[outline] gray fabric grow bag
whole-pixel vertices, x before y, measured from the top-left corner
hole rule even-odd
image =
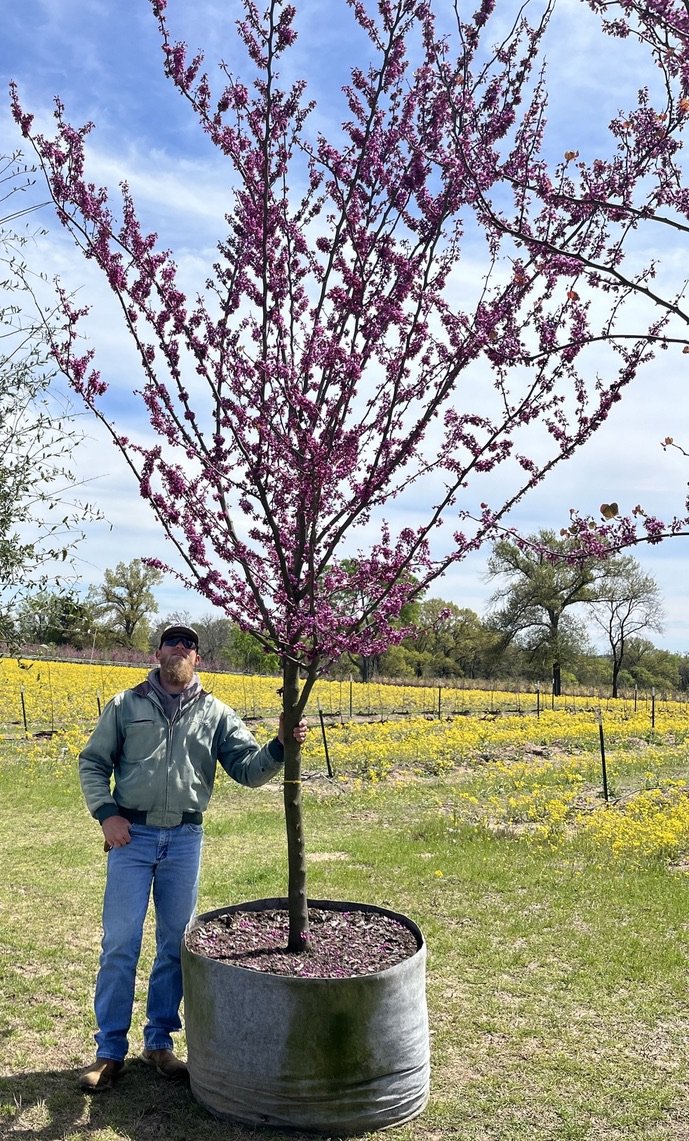
[[[425,980],[426,946],[418,926],[402,915],[366,904],[309,900],[310,906],[332,910],[376,912],[396,918],[416,935],[419,950],[412,957],[376,974],[334,979],[290,977],[250,970],[192,952],[184,942],[182,950],[185,1020],[191,1090],[196,1099],[216,1116],[249,1124],[351,1134],[397,1125],[421,1113],[428,1099],[430,1067]],[[190,928],[216,917],[240,910],[287,909],[286,899],[265,899],[218,909],[196,917]]]

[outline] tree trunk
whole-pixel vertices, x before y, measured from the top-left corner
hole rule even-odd
[[[350,655],[351,660],[358,670],[362,684],[366,684],[372,681],[379,664],[380,659],[379,655],[370,656],[358,655]]]
[[[285,656],[283,660],[283,712],[285,763],[284,772],[284,805],[287,837],[289,930],[288,949],[295,952],[309,951],[309,928],[306,865],[303,825],[300,746],[293,736],[293,730],[299,719],[299,665]]]

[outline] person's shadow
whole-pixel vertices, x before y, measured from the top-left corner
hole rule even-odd
[[[74,1135],[80,1138],[110,1130],[115,1136],[140,1141],[156,1138],[184,1141],[202,1134],[209,1115],[194,1100],[186,1083],[172,1082],[161,1077],[139,1059],[133,1058],[126,1065],[113,1089],[89,1096],[79,1089],[78,1081],[79,1069],[26,1072],[0,1077],[0,1137],[9,1120],[8,1136],[14,1133],[24,1141],[53,1141]]]
[[[113,1089],[96,1094],[85,1094],[78,1086],[79,1069],[25,1072],[0,1077],[0,1137],[16,1137],[22,1141],[58,1141],[72,1137],[85,1141],[92,1136],[102,1134],[129,1141],[254,1141],[258,1138],[276,1141],[281,1139],[313,1141],[313,1135],[291,1130],[258,1129],[215,1118],[194,1099],[187,1084],[163,1078],[137,1057],[133,1057],[127,1063]]]

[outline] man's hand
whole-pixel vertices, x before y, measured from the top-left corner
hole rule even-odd
[[[108,851],[114,848],[122,847],[129,843],[131,839],[130,832],[130,823],[126,818],[119,816],[112,816],[105,819],[101,825],[104,836],[104,850]]]
[[[303,717],[298,724],[294,727],[293,736],[298,742],[300,746],[304,744],[308,731],[308,723]],[[282,712],[280,716],[277,736],[280,743],[284,745],[284,718]]]

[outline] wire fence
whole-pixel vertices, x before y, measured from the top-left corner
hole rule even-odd
[[[318,681],[312,695],[309,716],[318,718],[322,729],[337,722],[402,720],[418,717],[435,720],[466,717],[488,719],[508,716],[539,717],[549,711],[583,713],[622,719],[643,716],[652,728],[667,709],[675,716],[689,713],[689,693],[660,690],[625,690],[614,700],[603,687],[564,690],[558,696],[538,684],[457,679],[413,682],[375,681],[364,683],[349,679]],[[142,681],[149,668],[102,661],[82,663],[29,658],[0,660],[4,696],[0,728],[5,736],[19,732],[28,735],[53,734],[74,726],[93,727],[106,703],[118,692]],[[237,711],[248,723],[276,720],[281,709],[280,677],[202,672],[202,684]]]

